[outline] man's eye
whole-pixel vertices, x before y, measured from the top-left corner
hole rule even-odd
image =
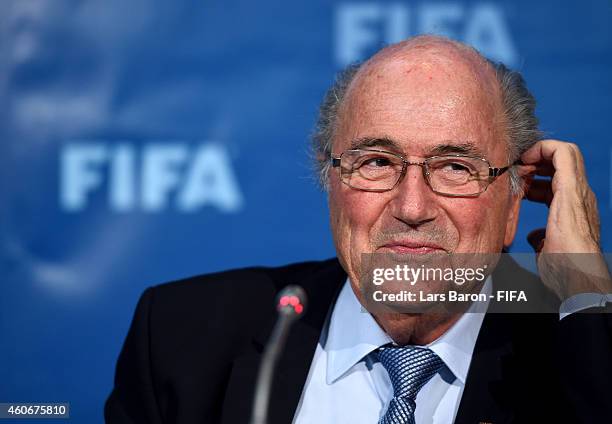
[[[391,161],[387,158],[383,157],[376,157],[372,158],[369,158],[363,161],[361,165],[361,166],[376,167],[384,167],[389,166],[391,165]]]
[[[472,173],[472,169],[464,164],[463,164],[459,162],[447,162],[441,166],[441,169],[446,172],[457,173],[461,174],[462,173],[468,173],[468,174]]]

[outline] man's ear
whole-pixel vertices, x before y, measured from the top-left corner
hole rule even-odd
[[[517,229],[518,225],[518,221],[521,203],[523,197],[523,193],[518,194],[511,194],[508,217],[506,224],[504,239],[504,247],[508,247],[513,242]]]

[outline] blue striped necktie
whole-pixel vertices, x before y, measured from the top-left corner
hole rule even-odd
[[[412,346],[400,347],[389,346],[380,348],[377,352],[378,359],[388,372],[394,391],[394,395],[384,416],[380,419],[379,424],[415,424],[416,397],[419,391],[440,369],[443,365],[443,361],[430,349]]]

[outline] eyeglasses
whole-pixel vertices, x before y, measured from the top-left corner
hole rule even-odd
[[[422,162],[410,162],[400,155],[390,152],[380,150],[360,149],[345,150],[339,157],[331,157],[331,163],[333,167],[339,167],[341,181],[353,189],[372,192],[380,192],[389,191],[399,184],[405,175],[408,165],[421,166],[424,178],[434,193],[451,197],[478,197],[498,177],[511,167],[493,168],[486,159],[467,155],[457,154],[435,156],[427,158]]]

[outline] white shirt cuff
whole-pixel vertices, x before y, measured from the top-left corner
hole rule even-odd
[[[565,300],[560,307],[560,320],[576,312],[593,307],[603,307],[608,303],[612,303],[612,294],[590,293],[582,293],[573,296]]]

